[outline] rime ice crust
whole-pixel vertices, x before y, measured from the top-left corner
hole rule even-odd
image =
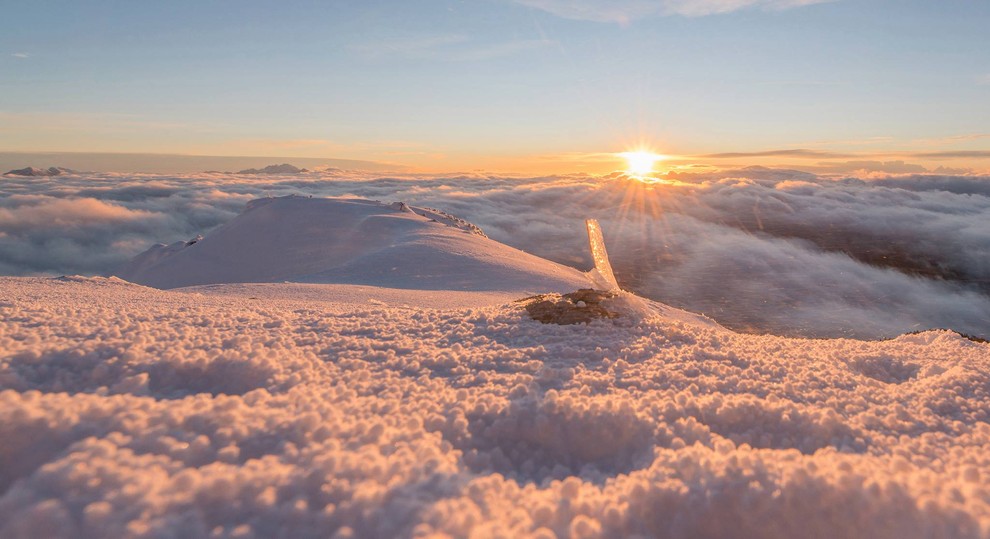
[[[537,323],[516,305],[437,310],[277,299],[262,286],[251,287],[251,297],[150,289],[116,280],[3,278],[0,286],[0,537],[204,536],[387,537],[427,534],[586,537],[984,537],[990,534],[990,394],[990,355],[987,347],[942,330],[904,336],[891,341],[805,340],[736,334],[714,326],[667,314],[570,326]]]

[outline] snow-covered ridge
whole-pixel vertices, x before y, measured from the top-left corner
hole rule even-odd
[[[115,273],[120,278],[161,289],[220,283],[258,283],[287,281],[311,283],[363,284],[396,288],[442,290],[496,290],[528,292],[567,292],[590,285],[587,276],[574,268],[556,264],[488,239],[476,225],[438,210],[352,198],[316,198],[293,196],[252,200],[241,215],[202,238],[153,246]]]
[[[437,222],[465,230],[471,233],[487,238],[487,236],[479,226],[445,212],[434,208],[409,206],[403,202],[394,202],[390,206],[399,210],[412,212]]]

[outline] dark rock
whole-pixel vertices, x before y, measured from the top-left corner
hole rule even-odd
[[[562,325],[568,325],[582,323],[590,323],[593,319],[605,318],[610,319],[618,317],[619,313],[608,310],[602,304],[605,300],[616,297],[617,293],[603,290],[581,289],[577,291],[563,295],[557,294],[545,294],[517,300],[522,303],[532,319],[545,323],[552,323]]]
[[[308,169],[301,169],[289,164],[281,164],[279,165],[270,165],[260,169],[247,169],[239,171],[238,174],[295,174],[308,172]]]
[[[65,174],[72,174],[76,172],[73,170],[61,167],[50,167],[46,169],[31,167],[26,167],[28,168],[12,170],[4,174],[6,176],[42,177],[58,176]]]

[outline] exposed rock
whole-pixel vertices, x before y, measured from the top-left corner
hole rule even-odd
[[[567,325],[581,323],[590,323],[593,319],[604,318],[611,319],[620,316],[619,313],[608,310],[601,304],[607,300],[617,297],[617,293],[603,290],[585,289],[579,289],[578,291],[562,295],[558,294],[544,294],[518,300],[523,304],[531,318],[540,322]]]
[[[413,213],[429,219],[434,222],[437,222],[452,227],[460,229],[472,234],[487,238],[487,236],[481,228],[467,221],[440,210],[426,207],[416,207],[410,206],[404,202],[394,202],[389,205],[398,211]]]
[[[410,206],[404,202],[398,201],[400,202],[392,202],[389,207],[397,211],[405,212],[410,213],[414,213]]]
[[[4,176],[44,177],[58,176],[65,174],[74,174],[76,171],[67,168],[59,167],[50,167],[46,169],[33,167],[28,167],[23,169],[17,169],[6,172]]]
[[[440,210],[427,207],[410,207],[411,211],[417,214],[443,224],[466,231],[472,234],[487,238],[488,237],[481,228],[465,220]]]
[[[308,172],[308,169],[301,169],[289,164],[285,164],[274,165],[270,165],[260,169],[247,169],[239,171],[238,174],[294,174]]]

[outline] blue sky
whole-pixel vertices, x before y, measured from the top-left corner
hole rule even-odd
[[[660,153],[690,156],[800,149],[815,151],[802,159],[897,160],[985,168],[990,136],[990,2],[968,0],[926,1],[676,0],[560,1],[554,0],[263,2],[254,0],[146,2],[3,0],[6,23],[0,42],[0,151],[104,151],[331,157],[381,160],[431,169],[502,168],[597,169],[609,154],[644,142]],[[973,152],[954,159],[920,157],[947,152]]]

